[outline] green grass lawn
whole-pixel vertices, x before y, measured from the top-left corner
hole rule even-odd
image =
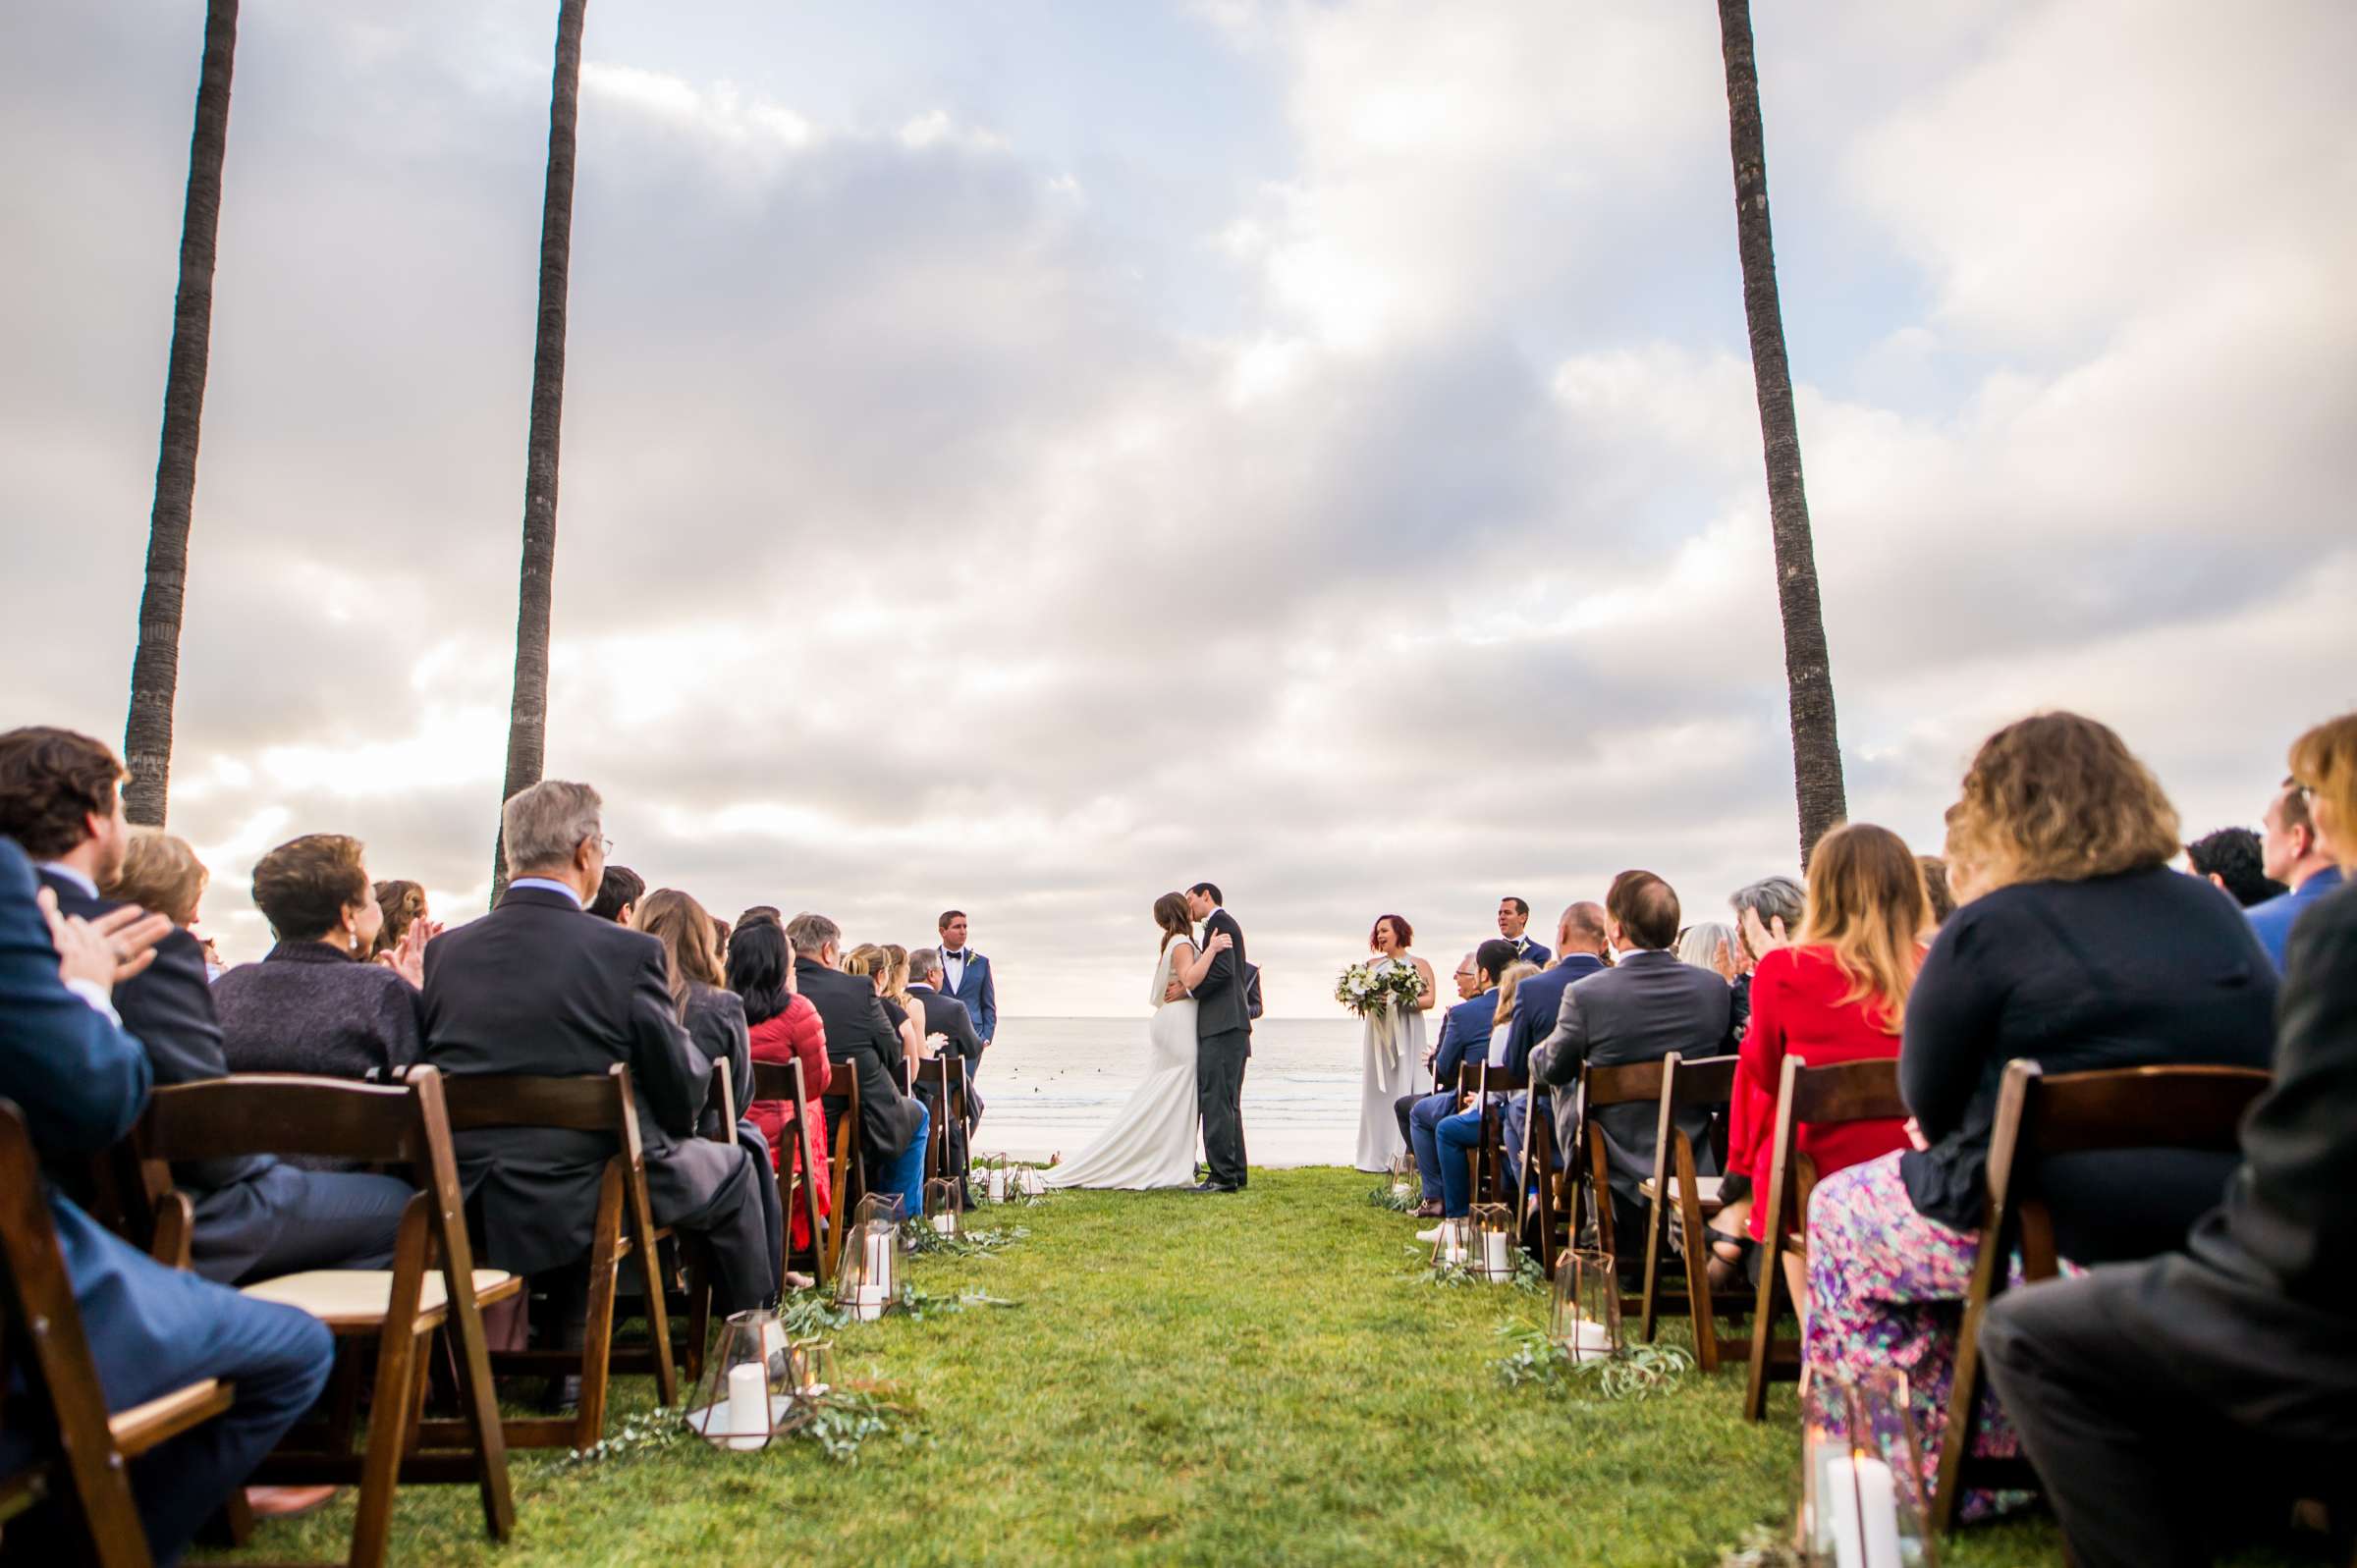
[[[1502,1286],[1436,1287],[1408,1250],[1413,1222],[1363,1201],[1372,1178],[1343,1169],[1258,1171],[1245,1195],[1069,1194],[1028,1210],[985,1211],[982,1222],[1026,1224],[1028,1237],[986,1257],[917,1259],[912,1277],[930,1293],[982,1289],[1020,1305],[853,1326],[836,1334],[843,1373],[893,1380],[920,1413],[912,1432],[871,1439],[854,1462],[835,1462],[806,1440],[751,1455],[718,1454],[693,1438],[582,1466],[539,1453],[515,1459],[519,1529],[505,1548],[486,1541],[471,1487],[405,1487],[396,1506],[394,1560],[409,1563],[1178,1563],[1711,1565],[1753,1525],[1786,1525],[1797,1497],[1799,1467],[1792,1389],[1780,1389],[1762,1427],[1739,1419],[1739,1368],[1646,1402],[1606,1402],[1591,1390],[1503,1389],[1492,1373],[1502,1322],[1544,1323],[1545,1298]],[[2058,1562],[2057,1535],[2041,1519],[1964,1533],[1942,1562],[1960,1568]],[[310,1518],[263,1525],[252,1558],[342,1557],[350,1497]],[[621,1380],[615,1421],[651,1403],[651,1379]]]

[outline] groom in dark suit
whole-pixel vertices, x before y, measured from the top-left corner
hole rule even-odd
[[[1247,1182],[1246,1155],[1240,1108],[1241,1089],[1251,1046],[1251,1018],[1246,992],[1247,963],[1244,937],[1238,922],[1223,908],[1220,890],[1210,883],[1197,883],[1186,894],[1190,915],[1201,924],[1205,944],[1224,933],[1233,946],[1214,955],[1208,972],[1191,993],[1199,1004],[1197,1077],[1198,1101],[1209,1175],[1196,1191],[1222,1193],[1241,1190]]]

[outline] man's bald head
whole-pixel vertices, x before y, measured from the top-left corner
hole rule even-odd
[[[1607,916],[1604,906],[1594,901],[1577,901],[1566,907],[1559,920],[1557,949],[1559,953],[1584,952],[1602,957],[1608,949]]]
[[[1619,874],[1610,890],[1606,902],[1609,919],[1619,930],[1622,947],[1643,950],[1667,949],[1675,942],[1680,923],[1680,903],[1668,883],[1650,871],[1630,870]]]

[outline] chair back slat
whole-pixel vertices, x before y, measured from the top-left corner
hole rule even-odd
[[[780,1062],[756,1060],[752,1062],[751,1099],[755,1101],[795,1101],[798,1104],[799,1062]]]
[[[636,1133],[628,1065],[616,1062],[605,1074],[555,1076],[489,1074],[443,1075],[444,1094],[451,1127],[458,1132],[506,1128],[538,1127],[586,1132]]]
[[[1731,1101],[1739,1057],[1733,1054],[1688,1059],[1673,1054],[1665,1062],[1676,1064],[1668,1070],[1664,1097],[1670,1107],[1678,1108],[1726,1106]]]
[[[733,1141],[739,1114],[739,1105],[733,1081],[733,1070],[726,1056],[713,1059],[708,1104],[718,1122],[720,1141]]]
[[[1800,1067],[1792,1081],[1791,1120],[1802,1125],[1880,1119],[1905,1119],[1910,1113],[1899,1091],[1895,1056]]]
[[[2008,1064],[2008,1080],[2017,1072],[2036,1086],[2022,1104],[2017,1141],[2042,1157],[2156,1147],[2230,1154],[2239,1148],[2239,1125],[2253,1099],[2271,1080],[2264,1069],[2226,1066],[2152,1066],[2046,1075],[2036,1062],[2024,1060]]]
[[[1583,1102],[1588,1109],[1625,1103],[1658,1103],[1667,1071],[1667,1059],[1612,1065],[1587,1064],[1583,1069]]]
[[[166,1162],[269,1154],[325,1157],[370,1163],[421,1163],[428,1158],[411,1088],[290,1074],[240,1074],[157,1088],[150,1098],[135,1136],[141,1154],[147,1161]]]

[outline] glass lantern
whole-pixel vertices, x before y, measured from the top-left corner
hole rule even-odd
[[[763,1310],[738,1312],[727,1320],[714,1354],[707,1358],[701,1404],[687,1412],[685,1422],[717,1449],[745,1452],[761,1450],[775,1437],[793,1429],[795,1396],[799,1388],[796,1362],[778,1318]]]
[[[1804,1479],[1800,1543],[1807,1560],[1818,1568],[1938,1568],[1935,1547],[1925,1524],[1928,1513],[1925,1481],[1911,1412],[1908,1382],[1903,1371],[1883,1367],[1851,1382],[1814,1377],[1802,1397]]]
[[[1508,1206],[1501,1204],[1476,1204],[1469,1209],[1468,1217],[1473,1232],[1469,1269],[1476,1276],[1492,1282],[1510,1282],[1516,1275],[1518,1246],[1513,1212]]]
[[[1434,1241],[1431,1266],[1435,1271],[1469,1270],[1473,1266],[1477,1241],[1470,1218],[1466,1217],[1443,1217]]]
[[[983,1154],[976,1157],[975,1162],[981,1173],[979,1190],[988,1202],[998,1203],[1006,1201],[1007,1157],[1003,1154]]]
[[[1574,1363],[1609,1360],[1621,1349],[1620,1295],[1615,1261],[1611,1254],[1590,1250],[1569,1250],[1561,1257],[1557,1269],[1551,1320],[1551,1336]]]
[[[1408,1150],[1393,1157],[1389,1163],[1390,1190],[1395,1202],[1404,1209],[1413,1209],[1418,1201],[1419,1187],[1417,1169],[1412,1150]]]
[[[837,1306],[850,1311],[858,1322],[873,1322],[899,1301],[901,1293],[899,1219],[900,1198],[873,1194],[861,1200],[846,1237],[838,1272]]]
[[[923,1188],[924,1219],[937,1236],[954,1239],[959,1234],[964,1207],[964,1197],[959,1183],[947,1177],[937,1177],[925,1182]]]
[[[821,1339],[795,1341],[789,1350],[794,1391],[798,1401],[812,1399],[828,1393],[836,1381],[833,1341]]]

